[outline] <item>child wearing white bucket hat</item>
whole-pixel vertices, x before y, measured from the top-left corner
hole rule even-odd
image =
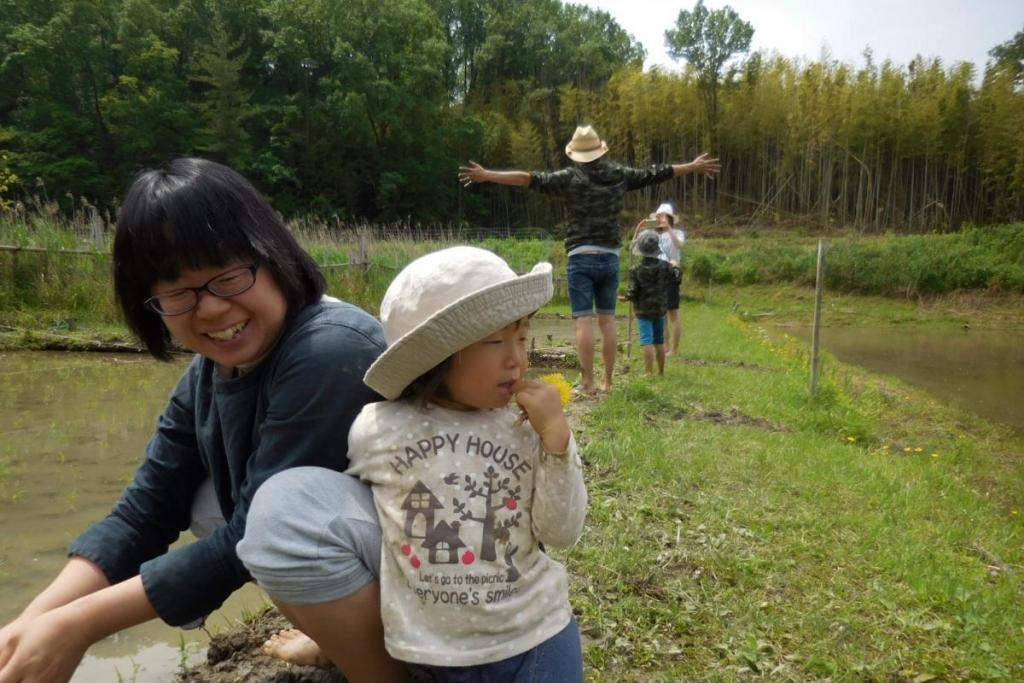
[[[468,680],[519,680],[517,674],[535,670],[535,681],[583,681],[579,632],[568,599],[568,578],[564,566],[544,554],[541,543],[558,548],[573,544],[582,533],[587,497],[577,448],[554,385],[526,378],[529,317],[553,296],[551,265],[543,262],[520,277],[495,253],[472,247],[454,247],[426,255],[410,263],[388,287],[380,311],[388,347],[364,375],[366,384],[389,400],[365,406],[349,432],[349,473],[370,482],[382,532],[380,579],[386,648],[394,658],[428,668],[437,680]]]

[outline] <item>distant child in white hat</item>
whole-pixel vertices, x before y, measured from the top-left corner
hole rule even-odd
[[[546,555],[540,544],[561,548],[575,543],[583,529],[587,500],[580,458],[555,386],[526,378],[530,316],[553,296],[551,265],[544,262],[518,277],[501,258],[481,248],[455,247],[425,255],[409,264],[389,286],[380,309],[388,347],[364,375],[366,384],[389,400],[366,405],[349,431],[350,473],[370,483],[383,534],[380,579],[386,648],[394,658],[427,667],[437,680],[512,681],[536,669],[531,681],[583,681],[579,632],[568,600],[568,577],[564,566]]]

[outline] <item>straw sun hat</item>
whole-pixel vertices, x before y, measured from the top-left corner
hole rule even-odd
[[[548,263],[538,263],[527,275],[519,276],[501,258],[489,251],[473,247],[459,246],[430,253],[415,260],[403,269],[387,289],[380,308],[380,315],[388,347],[366,372],[364,380],[369,387],[389,400],[396,399],[411,382],[455,353],[537,310],[553,296],[552,266]]]
[[[593,161],[604,155],[608,150],[608,146],[591,126],[578,126],[575,131],[572,138],[566,146],[565,151],[566,155],[574,161],[585,163]]]

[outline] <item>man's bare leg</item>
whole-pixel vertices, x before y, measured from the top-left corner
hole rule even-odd
[[[602,386],[602,390],[609,391],[612,385],[613,374],[617,351],[617,334],[615,318],[613,314],[598,314],[598,322],[602,336],[602,353],[604,364],[604,381]]]
[[[653,346],[649,345],[643,345],[643,351],[645,371],[647,375],[653,375],[654,353]]]
[[[393,659],[386,651],[380,614],[379,582],[373,581],[351,595],[325,603],[295,605],[274,601],[278,608],[289,621],[301,630],[279,633],[280,646],[274,646],[272,637],[264,646],[264,651],[273,656],[288,654],[302,658],[301,662],[280,657],[294,663],[319,663],[325,658],[336,665],[350,683],[403,682],[408,680],[408,673],[404,664]],[[303,638],[307,636],[313,641],[312,647]],[[314,648],[318,648],[320,655],[314,654]]]
[[[680,313],[679,309],[672,309],[667,312],[667,318],[668,328],[667,333],[669,344],[667,355],[677,355],[681,336],[681,330]]]
[[[591,394],[596,391],[593,371],[594,353],[594,344],[592,324],[592,316],[585,315],[574,318],[577,350],[581,368],[581,383],[580,388],[584,393]]]
[[[666,353],[664,344],[655,345],[655,353],[657,361],[658,375],[664,375],[664,370]]]

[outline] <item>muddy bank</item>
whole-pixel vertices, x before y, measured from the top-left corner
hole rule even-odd
[[[293,627],[274,607],[269,607],[246,625],[213,637],[207,651],[206,662],[193,666],[176,677],[177,683],[237,683],[241,681],[248,683],[345,683],[345,677],[333,666],[304,666],[290,665],[261,653],[261,646],[272,634]],[[410,669],[410,683],[432,683],[430,676],[416,669]]]
[[[205,662],[191,667],[176,678],[182,683],[235,683],[242,681],[253,683],[344,683],[345,679],[334,667],[294,666],[262,654],[261,645],[274,633],[292,627],[274,607],[269,609],[245,625],[213,637],[208,648]]]

